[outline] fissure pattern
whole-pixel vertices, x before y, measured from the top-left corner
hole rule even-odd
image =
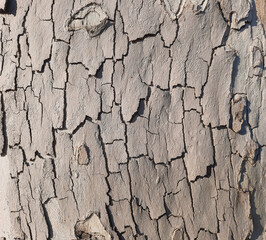
[[[265,206],[266,114],[266,73],[265,68],[266,54],[264,1],[235,0],[87,0],[45,0],[2,0],[0,4],[0,119],[0,152],[2,156],[0,168],[3,173],[0,177],[0,236],[4,239],[61,240],[88,239],[109,240],[113,239],[188,240],[264,239],[266,219]]]

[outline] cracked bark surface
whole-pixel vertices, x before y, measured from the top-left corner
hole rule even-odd
[[[266,220],[265,204],[266,128],[266,75],[265,0],[101,0],[89,1],[73,0],[2,0],[0,4],[0,119],[0,171],[0,239],[71,240],[84,239],[157,240],[225,240],[264,239]]]

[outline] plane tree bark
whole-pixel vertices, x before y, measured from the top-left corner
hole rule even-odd
[[[0,148],[2,157],[0,163],[0,238],[5,239],[67,240],[80,239],[136,239],[163,240],[196,239],[200,240],[247,239],[264,239],[266,218],[265,205],[266,119],[266,70],[265,12],[266,5],[264,0],[99,0],[92,1],[70,0],[1,0],[0,5],[0,103]]]

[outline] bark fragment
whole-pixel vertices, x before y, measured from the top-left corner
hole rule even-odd
[[[233,117],[232,122],[232,128],[236,133],[240,132],[242,128],[242,124],[244,123],[244,112],[246,104],[246,100],[245,96],[240,96],[242,95],[238,94],[234,96],[231,102],[232,107],[231,105],[232,117]]]
[[[210,131],[210,129],[204,127],[200,121],[199,114],[194,111],[185,113],[185,122],[184,126],[185,138],[187,153],[184,159],[185,161],[188,173],[188,179],[193,182],[198,177],[207,175],[208,167],[214,164],[213,153],[213,149]]]
[[[103,226],[100,221],[100,220],[96,214],[93,214],[86,219],[87,220],[77,222],[76,226],[75,227],[75,233],[79,240],[80,239],[92,239],[107,240],[111,240],[111,238],[109,234],[105,230]]]
[[[75,13],[73,15],[68,21],[67,19],[67,27],[69,31],[76,31],[85,28],[87,31],[90,37],[94,37],[98,35],[103,31],[106,26],[108,22],[108,17],[106,14],[98,4],[92,3],[91,3],[81,9]]]

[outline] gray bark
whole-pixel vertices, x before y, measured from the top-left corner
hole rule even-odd
[[[0,239],[64,240],[85,239],[109,240],[113,239],[162,240],[196,239],[201,240],[225,240],[264,239],[266,219],[265,207],[266,119],[266,42],[265,38],[266,4],[264,0],[86,0],[1,0],[0,5],[0,152],[2,156],[0,160]]]

